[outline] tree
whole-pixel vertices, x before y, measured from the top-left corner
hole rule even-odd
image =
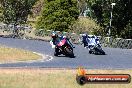
[[[1,23],[2,19],[3,10],[1,6],[1,2],[0,5],[0,21]]]
[[[1,4],[3,9],[3,15],[2,13],[3,17],[2,21],[7,24],[12,24],[14,27],[14,33],[15,35],[13,36],[18,37],[19,35],[19,31],[17,27],[17,25],[26,24],[27,22],[28,15],[31,14],[31,10],[33,5],[34,5],[37,0],[4,0],[0,1]]]
[[[15,25],[15,26],[19,24],[23,24],[27,22],[28,15],[31,13],[31,9],[33,5],[34,5],[37,0],[2,0],[4,1],[0,3],[2,3],[3,11],[3,22],[7,24],[11,24],[10,23]]]
[[[123,30],[126,30],[126,27],[129,28],[127,27],[130,22],[131,25],[132,21],[132,1],[130,0],[121,0],[116,3],[116,7],[114,8],[114,12],[116,12],[112,15],[114,15],[113,18],[114,16],[113,21],[113,25],[116,29],[119,36],[121,35]],[[126,36],[130,37],[127,35],[127,34],[126,32]]]
[[[78,6],[80,13],[80,15],[83,15],[84,11],[87,9],[87,5],[86,0],[77,0],[78,2]]]
[[[111,29],[112,27],[111,35],[113,36],[118,35],[119,38],[122,35],[122,31],[124,30],[125,31],[128,24],[132,22],[132,1],[130,0],[87,0],[87,2],[90,8],[92,8],[93,12],[94,10],[94,16],[95,14],[98,23],[103,27],[104,27],[104,29],[105,31],[105,27],[108,26],[109,26],[110,16],[110,15],[111,9],[113,13],[112,25]],[[116,3],[116,4],[113,9],[112,8],[111,3],[114,3],[112,2]],[[127,34],[123,34],[124,35],[128,36],[129,37],[126,32],[123,32]],[[126,36],[125,38],[127,38]]]
[[[93,19],[96,19],[98,24],[101,24],[99,25],[104,26],[108,24],[109,23],[110,15],[111,7],[111,3],[115,0],[87,0],[88,6],[88,7],[92,9],[92,12],[95,14],[91,14],[95,16],[91,16],[95,18]]]
[[[42,13],[39,19],[38,18],[37,27],[36,25],[37,29],[41,29],[50,30],[66,31],[68,30],[70,25],[76,20],[77,20],[79,15],[79,11],[77,5],[77,1],[75,0],[46,0],[46,4],[44,8],[43,9]]]
[[[35,4],[32,9],[32,13],[34,14],[30,15],[34,18],[40,15],[41,12],[43,7],[45,6],[45,4],[44,0],[38,0]]]
[[[121,31],[121,37],[124,38],[132,39],[132,23],[129,23],[127,24],[125,29]]]

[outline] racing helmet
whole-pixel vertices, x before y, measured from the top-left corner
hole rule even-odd
[[[83,33],[82,36],[83,37],[87,37],[89,35],[87,33]]]
[[[57,37],[57,33],[56,32],[52,32],[51,36],[52,38],[56,38]]]

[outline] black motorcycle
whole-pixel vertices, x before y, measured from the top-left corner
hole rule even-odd
[[[73,47],[69,44],[68,43],[67,38],[63,38],[56,46],[55,49],[54,56],[57,56],[62,54],[71,58],[74,58],[75,57],[73,51]]]

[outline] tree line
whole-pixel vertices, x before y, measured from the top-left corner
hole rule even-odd
[[[97,31],[95,29],[95,33],[98,33],[98,31],[101,31],[102,35],[107,36],[109,28],[110,30],[111,28],[111,35],[109,36],[117,37],[128,38],[132,38],[132,1],[130,0],[44,0],[44,5],[38,19],[37,20],[36,27],[37,29],[52,30],[67,31],[72,30],[72,26],[77,20],[81,13],[81,16],[83,12],[86,8],[87,9],[91,10],[89,12],[90,15],[88,15],[90,19],[97,21],[95,22],[101,26],[101,29]],[[31,14],[32,14],[32,8],[38,0],[0,0],[0,4],[1,8],[0,9],[0,14],[2,11],[2,21],[7,24],[13,24],[16,26],[20,24],[26,24],[28,19],[28,15]],[[110,24],[111,15],[110,11],[111,12],[113,13],[112,18],[111,27]],[[113,2],[117,4],[112,8],[111,3],[113,3]],[[86,7],[87,4],[87,8]]]
[[[105,36],[108,32],[108,30],[110,27],[111,12],[113,13],[112,15],[111,30],[111,36],[114,36],[126,38],[132,38],[132,1],[130,0],[86,0],[87,4],[88,2],[88,6],[91,10],[91,13],[93,13],[92,18],[95,19],[96,19],[97,23],[104,28],[103,32]],[[115,6],[113,6],[113,9],[111,3],[115,3]]]

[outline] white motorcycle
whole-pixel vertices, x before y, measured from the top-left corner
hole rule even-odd
[[[92,45],[88,46],[89,50],[89,54],[101,55],[105,55],[105,53],[101,47],[101,45],[99,44],[95,44],[97,45]]]

